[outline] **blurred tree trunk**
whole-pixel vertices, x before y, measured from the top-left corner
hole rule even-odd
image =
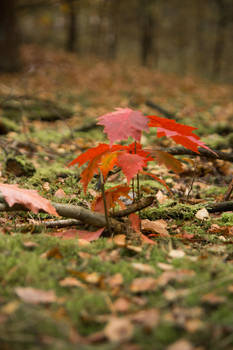
[[[12,72],[19,71],[21,67],[21,63],[19,49],[19,32],[17,24],[16,7],[16,0],[0,0],[0,61],[0,71],[5,72]]]
[[[72,52],[77,51],[79,50],[78,39],[78,30],[77,11],[77,1],[73,0],[66,0],[67,8],[68,6],[67,23],[67,33],[66,50]]]
[[[196,63],[197,71],[202,71],[200,72],[206,71],[206,67],[205,62],[206,58],[204,33],[205,19],[205,2],[204,4],[202,0],[197,0],[196,7],[196,17],[195,15],[196,23],[195,33],[196,39]]]
[[[217,10],[219,14],[217,25],[216,39],[214,48],[213,57],[213,62],[212,77],[216,79],[217,78],[219,78],[221,72],[221,68],[222,60],[226,42],[226,30],[228,23],[228,9],[224,0],[215,0],[217,6]]]
[[[139,17],[141,20],[141,61],[142,65],[147,65],[153,50],[153,44],[155,32],[155,20],[151,5],[152,4],[151,0],[141,0],[139,10],[140,10]]]
[[[108,51],[107,53],[109,58],[114,59],[116,58],[118,46],[118,25],[119,17],[118,19],[119,13],[119,0],[113,0],[109,2],[110,9],[109,7],[109,21],[107,37]]]

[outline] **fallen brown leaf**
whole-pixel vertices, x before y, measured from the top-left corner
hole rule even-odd
[[[73,277],[66,277],[66,278],[60,281],[59,284],[60,286],[65,287],[77,287],[86,288],[86,286],[80,281]]]
[[[156,233],[161,235],[162,236],[168,237],[169,235],[169,234],[166,228],[167,228],[167,223],[163,220],[162,219],[160,220],[151,221],[147,219],[141,221],[142,229],[143,230],[151,231],[152,233]]]
[[[113,241],[117,246],[122,247],[126,246],[126,235],[122,234],[117,234],[119,235],[115,235],[113,239]]]
[[[133,334],[133,328],[134,330],[132,323],[126,318],[122,318],[112,317],[109,321],[104,330],[104,333],[108,340],[112,342],[123,342],[127,341],[131,339]]]
[[[37,289],[29,287],[18,287],[14,289],[18,297],[25,302],[28,303],[36,304],[43,303],[47,304],[48,303],[52,303],[57,301],[57,298],[53,290],[45,290]]]
[[[158,325],[160,314],[158,309],[153,308],[151,309],[145,310],[141,310],[129,316],[129,319],[133,322],[139,323],[146,327],[147,328],[152,328]]]
[[[194,348],[192,344],[188,341],[185,339],[179,339],[179,340],[170,345],[165,349],[168,350],[193,350]]]
[[[55,192],[54,196],[58,198],[65,198],[66,196],[66,194],[63,189],[59,188],[61,189],[59,189]]]
[[[105,281],[107,285],[108,285],[112,288],[118,287],[118,286],[122,285],[123,281],[123,278],[121,274],[119,273],[117,273],[112,276],[108,277]]]
[[[138,278],[134,279],[130,286],[131,293],[132,292],[136,293],[140,292],[151,291],[155,290],[157,285],[157,281],[155,278],[149,277],[141,277],[143,278]]]
[[[185,256],[185,252],[179,249],[172,249],[171,251],[170,249],[169,256],[169,257],[174,258],[183,258]]]
[[[174,269],[175,268],[171,265],[166,263],[159,262],[157,265],[161,270],[165,271],[169,271]]]
[[[150,273],[148,274],[153,273],[151,274],[155,273],[155,269],[150,265],[146,264],[133,262],[132,264],[131,264],[134,269],[141,272],[146,273]]]
[[[225,302],[226,300],[227,299],[223,296],[217,295],[213,293],[209,293],[204,295],[203,295],[201,299],[203,302],[214,305],[217,304],[221,304]]]
[[[34,249],[34,248],[38,247],[38,244],[36,242],[30,241],[25,241],[22,243],[24,247],[30,250]]]
[[[52,248],[46,252],[45,252],[39,256],[42,258],[46,258],[50,259],[53,258],[58,259],[62,259],[63,257],[63,256],[58,247],[54,247]]]
[[[120,312],[124,313],[128,311],[130,307],[131,304],[129,300],[123,297],[119,297],[121,298],[116,299],[114,303],[113,304],[113,310],[116,312]]]

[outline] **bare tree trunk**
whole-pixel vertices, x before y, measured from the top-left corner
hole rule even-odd
[[[204,30],[205,14],[205,4],[202,0],[198,0],[196,3],[196,26],[195,30],[196,42],[196,54],[195,52],[196,60],[196,70],[201,72],[205,69],[206,71],[205,58],[206,53],[205,50]]]
[[[19,32],[17,24],[16,9],[16,0],[1,0],[0,3],[0,71],[5,72],[14,72],[20,70],[21,66],[21,63],[19,49]]]
[[[147,65],[148,63],[149,57],[151,56],[153,49],[153,43],[155,27],[155,20],[150,6],[152,1],[148,0],[144,0],[140,2],[140,14],[139,14],[141,18],[141,61],[142,65]]]
[[[114,59],[116,58],[118,46],[118,25],[119,17],[118,19],[119,13],[119,0],[112,0],[109,4],[110,8],[109,9],[109,23],[107,37],[107,41],[108,51],[107,53],[109,58]]]
[[[77,44],[78,38],[78,32],[77,13],[77,8],[76,1],[74,0],[66,0],[68,7],[69,11],[68,9],[67,28],[67,35],[66,50],[71,52],[78,51],[78,49],[79,49]]]
[[[219,16],[217,24],[217,29],[216,38],[213,56],[213,62],[212,77],[215,78],[219,78],[221,71],[221,67],[224,50],[225,48],[226,30],[228,23],[228,14],[227,7],[224,1],[225,0],[216,0],[217,7],[219,14]]]

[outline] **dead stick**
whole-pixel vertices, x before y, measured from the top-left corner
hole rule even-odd
[[[219,159],[227,161],[233,162],[233,154],[232,152],[230,153],[214,150],[213,150],[216,154],[216,155],[206,149],[199,147],[198,149],[199,153],[196,153],[183,147],[174,147],[170,148],[164,149],[159,149],[157,150],[165,151],[173,155],[187,155],[196,156],[205,157],[213,159]]]
[[[54,220],[48,221],[50,220],[44,221],[40,221],[42,222],[36,221],[37,222],[32,222],[33,225],[38,226],[42,226],[48,228],[60,228],[65,227],[74,226],[82,224],[81,221],[74,219],[63,219],[59,220]],[[25,226],[24,224],[21,226]]]
[[[227,202],[212,203],[208,203],[205,205],[204,205],[207,210],[212,213],[218,212],[222,212],[229,211],[233,210],[233,201],[225,201]]]
[[[79,206],[69,205],[56,203],[52,203],[57,212],[61,216],[76,219],[89,224],[99,227],[106,227],[106,222],[104,214],[94,212],[88,209],[83,208]],[[28,209],[21,205],[17,204],[11,207],[10,207],[5,203],[0,203],[0,211],[27,211]],[[120,222],[115,219],[111,219],[111,227],[115,233],[121,233],[126,231],[126,227],[124,223]]]
[[[110,216],[118,218],[123,217],[135,212],[143,209],[147,207],[153,203],[154,199],[153,195],[148,197],[145,197],[139,200],[139,201],[132,204],[126,207],[128,208],[121,210],[117,212],[115,212]]]

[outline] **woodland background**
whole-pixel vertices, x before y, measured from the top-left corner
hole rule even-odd
[[[60,218],[49,213],[24,211],[19,206],[10,208],[0,194],[0,346],[1,350],[210,350],[233,350],[233,344],[233,162],[233,39],[233,0],[227,0],[0,0],[0,192],[18,185],[21,189],[19,203],[25,205],[27,191],[36,190],[42,197],[60,208]],[[113,111],[116,107],[138,109],[145,115],[157,114],[197,128],[196,133],[216,154],[180,153],[172,139],[158,136],[155,130],[142,135],[143,147],[152,151],[162,149],[176,155],[183,165],[182,173],[177,174],[156,161],[149,162],[148,171],[165,181],[172,194],[161,183],[140,174],[142,200],[152,198],[153,204],[139,212],[143,222],[142,233],[150,239],[150,244],[141,241],[140,236],[130,236],[126,229],[113,237],[92,223],[67,214],[67,206],[73,205],[77,211],[84,209],[96,219],[97,213],[91,212],[92,202],[100,195],[98,177],[94,176],[85,195],[80,180],[81,169],[76,166],[66,166],[77,156],[103,142],[108,142],[102,127],[96,125],[97,118]],[[117,170],[107,179],[106,190],[124,183],[125,177]],[[14,199],[15,192],[8,194],[8,200]]]
[[[0,69],[11,71],[19,68],[22,63],[18,49],[20,43],[36,43],[52,47],[57,47],[77,53],[79,57],[97,56],[105,60],[120,60],[124,62],[137,62],[167,72],[175,72],[182,75],[189,74],[196,74],[207,78],[229,83],[233,82],[233,42],[232,38],[233,28],[233,2],[229,0],[189,0],[185,1],[175,0],[164,1],[158,0],[59,0],[2,0],[0,6]]]

